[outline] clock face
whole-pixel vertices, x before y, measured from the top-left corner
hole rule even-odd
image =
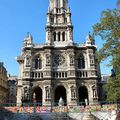
[[[54,62],[56,65],[60,65],[64,64],[65,60],[64,56],[60,55],[61,54],[56,54],[54,57]]]

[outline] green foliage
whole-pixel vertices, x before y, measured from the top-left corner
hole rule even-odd
[[[120,49],[120,11],[119,9],[115,9],[113,10],[107,10],[102,12],[102,15],[99,23],[95,24],[93,27],[94,30],[94,34],[100,36],[105,42],[102,48],[100,49],[99,54],[99,60],[101,61],[111,56],[113,58],[111,62],[111,65],[116,66],[114,67],[118,66],[118,62],[120,64],[118,61],[119,59],[120,61],[120,53],[119,55]]]
[[[115,101],[120,100],[120,78],[116,77],[116,78],[113,79],[113,78],[110,79],[106,85],[104,85],[105,92],[106,90],[107,92],[107,100],[110,101]]]
[[[110,65],[115,69],[116,75],[115,77],[112,77],[104,87],[107,92],[107,100],[111,101],[115,101],[119,99],[120,101],[120,66],[119,68],[120,64],[120,10],[119,8],[120,4],[120,0],[118,0],[117,5],[119,6],[116,9],[110,10],[109,9],[102,12],[100,20],[100,22],[96,23],[93,27],[94,35],[99,36],[100,36],[103,41],[104,39],[104,42],[103,47],[99,50],[98,55],[99,62],[100,61],[102,61],[108,58],[109,57],[111,58]]]
[[[120,0],[117,0],[117,6],[120,6]]]

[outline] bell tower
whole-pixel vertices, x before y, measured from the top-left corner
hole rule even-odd
[[[73,43],[73,28],[71,20],[71,14],[70,9],[68,5],[68,0],[50,0],[47,14],[46,32],[46,43],[47,45],[58,46],[66,46]]]

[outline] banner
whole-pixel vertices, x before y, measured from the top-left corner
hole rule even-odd
[[[91,111],[91,112],[104,111],[108,111],[117,110],[117,104],[107,104],[103,105],[89,105],[85,107],[83,106],[71,106],[73,105],[69,106],[54,106],[50,107],[44,106],[31,106],[25,107],[27,106],[15,107],[6,107],[2,108],[1,106],[0,110],[2,110],[6,109],[6,110],[11,112],[14,113],[44,113],[57,112],[55,113],[60,112],[66,112],[75,113],[79,113]]]

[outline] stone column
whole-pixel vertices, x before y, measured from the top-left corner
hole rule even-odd
[[[20,61],[18,57],[17,60],[19,64],[19,73],[18,77],[19,75],[18,79],[17,92],[17,99],[16,97],[17,101],[15,102],[17,102],[17,106],[21,106],[22,104],[22,92],[23,80],[22,79],[23,75],[24,61],[25,60]]]
[[[58,32],[56,32],[56,40],[58,43]]]
[[[97,87],[93,87],[96,85],[91,84],[89,88],[89,104],[94,104],[98,103],[98,98]]]
[[[18,85],[17,92],[17,106],[21,106],[22,104],[22,86],[20,85]]]
[[[62,32],[60,32],[60,42],[62,42],[63,41]]]
[[[64,7],[63,0],[61,0],[61,7]]]
[[[46,107],[46,103],[45,98],[46,100],[46,95],[45,86],[42,90],[42,105],[45,105]]]

